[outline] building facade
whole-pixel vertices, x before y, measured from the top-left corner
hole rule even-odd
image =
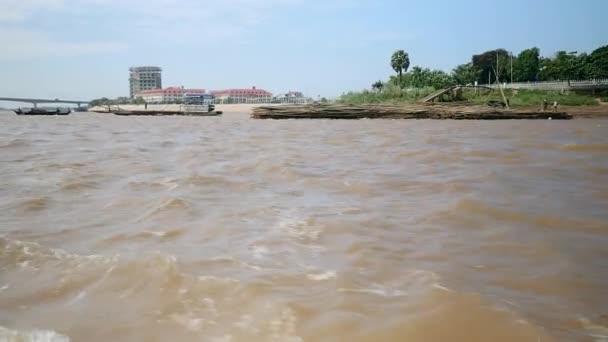
[[[155,104],[160,104],[183,103],[184,97],[187,94],[191,95],[200,94],[207,94],[205,89],[186,89],[183,87],[171,87],[163,89],[156,89],[144,90],[134,94],[134,98],[142,98],[146,103]]]
[[[272,93],[269,92],[263,89],[257,89],[255,86],[250,89],[234,89],[218,90],[210,92],[215,96],[215,102],[219,104],[247,104],[264,103],[268,103],[272,102]]]
[[[162,89],[162,70],[160,67],[152,66],[138,66],[136,67],[132,67],[129,69],[130,73],[129,81],[130,87],[130,97],[133,98],[140,92],[149,90],[158,89]]]
[[[273,98],[273,103],[281,103],[302,104],[306,104],[311,103],[313,102],[312,98],[308,97],[305,97],[302,92],[296,91],[290,91],[287,93],[278,95]]]

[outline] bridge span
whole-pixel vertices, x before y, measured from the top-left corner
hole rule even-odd
[[[34,107],[37,107],[38,104],[56,103],[73,104],[77,104],[80,108],[82,104],[86,104],[90,102],[86,100],[64,100],[56,98],[57,99],[50,99],[28,98],[20,98],[4,97],[0,97],[0,101],[17,102],[28,103],[33,104]]]

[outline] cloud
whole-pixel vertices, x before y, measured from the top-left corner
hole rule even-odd
[[[64,0],[0,0],[0,23],[5,22],[17,22],[22,21],[39,11],[48,11],[63,8],[64,4]]]
[[[343,7],[351,8],[358,0],[338,0],[328,2],[324,0],[59,0],[0,0],[0,46],[7,47],[9,52],[0,57],[3,59],[30,56],[70,56],[97,53],[103,51],[116,52],[130,46],[143,45],[186,46],[194,44],[202,46],[229,41],[237,44],[249,41],[256,35],[256,29],[285,10],[300,7],[312,8]],[[68,18],[65,25],[60,25],[52,18]],[[83,41],[83,37],[89,37],[87,41]]]
[[[14,29],[0,28],[0,46],[4,47],[0,59],[13,59],[51,57],[67,57],[91,54],[114,52],[126,50],[128,46],[125,43],[116,41],[99,41],[73,42],[57,40],[48,34],[44,32],[33,31],[21,29]]]
[[[109,0],[82,0],[91,6],[101,8],[128,16],[128,22],[124,23],[126,32],[136,32],[148,38],[157,39],[163,42],[170,43],[190,42],[194,39],[221,40],[243,36],[267,20],[278,11],[287,7],[302,4],[304,0],[224,0],[220,1],[200,0],[132,0],[119,3]]]
[[[89,26],[82,29],[95,30],[99,25],[103,29],[124,34],[130,39],[155,39],[170,43],[188,42],[198,37],[209,39],[223,39],[239,37],[253,32],[251,31],[283,10],[300,6],[323,9],[341,7],[351,7],[359,0],[336,0],[332,1],[316,0],[0,0],[0,7],[3,11],[0,15],[0,22],[24,22],[36,15],[43,16],[48,13],[63,14],[74,19],[86,18],[91,19]]]

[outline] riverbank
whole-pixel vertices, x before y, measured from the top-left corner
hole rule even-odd
[[[559,111],[565,111],[576,117],[608,117],[608,107],[601,96],[598,97],[573,93],[562,93],[554,91],[516,90],[505,90],[504,95],[509,101],[512,109],[520,111],[540,111],[543,102],[547,101],[550,111],[552,103],[557,102]],[[343,95],[338,99],[337,103],[352,105],[410,105],[416,103],[426,96],[434,92],[435,88],[421,88],[401,89],[391,86],[379,92],[364,91],[360,92],[351,92]],[[477,90],[465,88],[455,98],[452,93],[447,93],[441,98],[435,99],[436,103],[448,105],[472,105],[484,106],[491,101],[504,102],[502,94],[497,90],[492,90],[481,88]]]
[[[608,119],[608,105],[604,104],[593,106],[559,106],[558,109],[561,112],[566,112],[570,114],[574,118],[601,118]],[[519,110],[539,110],[538,106],[515,106],[512,108]]]

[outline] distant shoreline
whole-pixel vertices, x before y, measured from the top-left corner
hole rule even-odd
[[[594,106],[560,106],[558,111],[563,111],[572,115],[575,119],[582,118],[595,118],[608,119],[608,103],[604,103]],[[228,114],[251,114],[254,108],[265,106],[277,106],[277,104],[222,104],[216,105],[216,109]],[[179,107],[179,105],[148,105],[148,109],[158,109],[165,108],[168,110],[174,109]],[[133,109],[144,109],[144,105],[121,105],[120,107],[126,110]],[[526,110],[538,110],[537,106],[514,106],[515,109]],[[97,112],[102,113],[108,108],[100,107],[94,107],[89,109],[89,112]],[[0,113],[14,114],[13,109],[0,108]]]
[[[262,106],[278,106],[284,104],[215,104],[216,111],[222,111],[225,113],[239,113],[250,114],[254,108]],[[149,104],[146,109],[150,110],[163,111],[163,110],[170,111],[179,111],[182,106],[178,104]],[[145,105],[118,105],[118,107],[124,110],[145,110]],[[90,112],[107,113],[107,106],[98,106],[87,109]],[[117,107],[117,105],[112,105],[113,109]]]

